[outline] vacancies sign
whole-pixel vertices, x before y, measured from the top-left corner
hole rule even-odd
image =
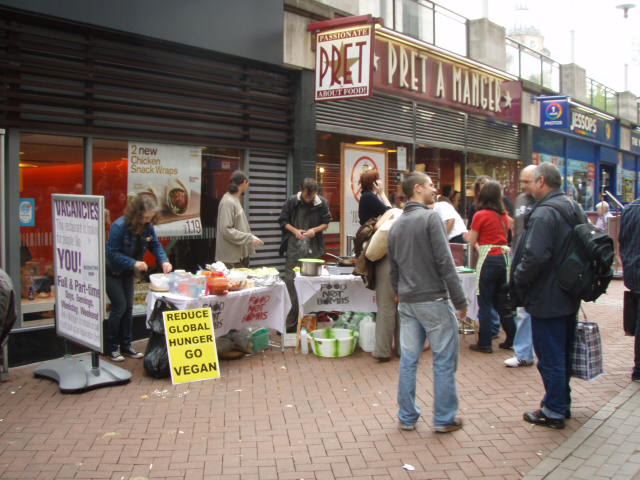
[[[374,32],[373,25],[366,24],[346,28],[321,31],[316,34],[316,63],[315,100],[319,101],[363,97],[371,96],[371,61]]]

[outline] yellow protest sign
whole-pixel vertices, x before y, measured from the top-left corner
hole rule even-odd
[[[201,308],[199,309],[168,311],[163,313],[167,345],[171,370],[172,383],[177,384],[218,378],[220,376],[219,365],[210,308]]]

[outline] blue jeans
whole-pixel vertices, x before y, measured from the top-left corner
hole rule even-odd
[[[533,355],[533,350],[531,324],[531,315],[523,308],[518,306],[517,326],[516,333],[514,337],[513,346],[515,353],[515,357],[520,360],[531,362],[534,360]]]
[[[635,334],[634,347],[634,368],[632,372],[632,379],[636,380],[640,378],[640,306],[637,312],[637,317]],[[635,291],[635,295],[640,295],[640,293],[636,292]]]
[[[492,342],[492,338],[497,332],[494,324],[497,313],[494,306],[494,298],[498,288],[504,284],[506,280],[506,264],[503,255],[488,255],[483,263],[480,274],[478,299],[479,335],[478,345],[485,347],[490,347]],[[506,338],[505,343],[512,345],[515,332],[515,324],[513,318],[500,318],[500,322],[506,333]]]
[[[107,294],[111,303],[111,310],[108,319],[108,338],[110,353],[120,349],[120,347],[127,349],[131,347],[132,337],[132,310],[134,294],[134,278],[133,274],[120,276],[117,277],[106,274],[106,286]]]
[[[541,375],[545,389],[545,394],[543,398],[543,412],[547,417],[561,419],[569,411],[571,402],[570,376],[571,372],[571,365],[570,354],[574,343],[577,314],[547,318],[531,316],[531,320],[533,344],[538,360],[538,369]]]
[[[455,375],[457,367],[459,348],[458,323],[453,308],[447,299],[438,301],[413,303],[399,303],[398,308],[400,319],[400,335],[401,353],[398,396],[399,409],[398,418],[403,425],[415,425],[422,411],[416,403],[416,377],[417,367],[423,351],[425,339],[429,340],[433,357],[434,381],[434,408],[433,425],[437,427],[449,425],[454,422],[458,406],[458,399]]]

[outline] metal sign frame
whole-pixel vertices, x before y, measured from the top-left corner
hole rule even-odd
[[[105,268],[105,233],[104,210],[104,196],[88,195],[52,194],[52,206],[54,262],[54,273],[56,320],[56,334],[73,342],[84,346],[94,351],[103,353],[104,337],[102,328],[106,305],[105,296],[106,289]],[[61,304],[62,298],[60,285],[62,272],[59,268],[59,258],[58,249],[59,243],[57,221],[60,217],[56,213],[56,203],[61,201],[76,202],[87,202],[91,204],[97,204],[97,245],[100,250],[98,254],[98,269],[97,273],[99,282],[98,313],[99,345],[93,344],[62,328],[58,319],[61,311]]]

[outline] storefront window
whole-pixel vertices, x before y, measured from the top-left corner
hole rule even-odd
[[[367,138],[319,132],[317,136],[317,149],[318,155],[316,165],[316,179],[320,186],[321,195],[325,197],[329,204],[332,217],[332,221],[326,233],[325,240],[325,248],[327,252],[338,255],[340,250],[341,191],[342,185],[340,173],[341,167],[341,143],[354,144],[359,141],[366,140],[377,140]],[[411,151],[410,145],[382,141],[376,147],[386,148],[388,152],[387,159],[387,170],[385,182],[388,197],[392,205],[401,203],[405,200],[402,193],[401,174],[406,170],[398,170],[398,154],[403,158],[408,169],[410,162],[409,156]],[[298,190],[299,186],[295,185],[294,191]]]
[[[200,147],[202,151],[200,213],[200,221],[202,225],[202,234],[195,236],[173,237],[159,237],[174,267],[190,271],[194,271],[208,263],[213,263],[215,256],[215,231],[219,201],[227,190],[231,174],[234,170],[242,168],[242,151],[237,149],[210,147]],[[128,181],[128,152],[129,142],[125,140],[116,140],[96,139],[93,143],[93,194],[105,196],[106,220],[107,226],[125,213],[129,190]],[[147,274],[137,280],[135,287],[135,314],[143,311],[146,294],[149,288],[148,275],[155,272],[155,257],[148,252],[145,261],[152,267]]]
[[[516,160],[493,157],[474,153],[470,153],[467,158],[466,187],[466,194],[469,202],[473,202],[473,185],[476,179],[482,175],[488,175],[497,181],[503,186],[505,195],[513,202],[519,191],[519,171],[523,166],[521,162]]]
[[[636,174],[633,170],[623,169],[623,202],[632,202],[635,198],[635,178]]]
[[[585,211],[594,209],[595,187],[595,164],[591,162],[586,162],[569,159],[567,166],[567,174],[566,183],[567,195],[575,200],[582,206]]]
[[[54,291],[52,208],[51,195],[55,193],[68,194],[84,194],[83,175],[83,138],[25,133],[21,136],[20,159],[20,215],[19,215],[21,243],[20,251],[22,312],[25,327],[53,324]]]

